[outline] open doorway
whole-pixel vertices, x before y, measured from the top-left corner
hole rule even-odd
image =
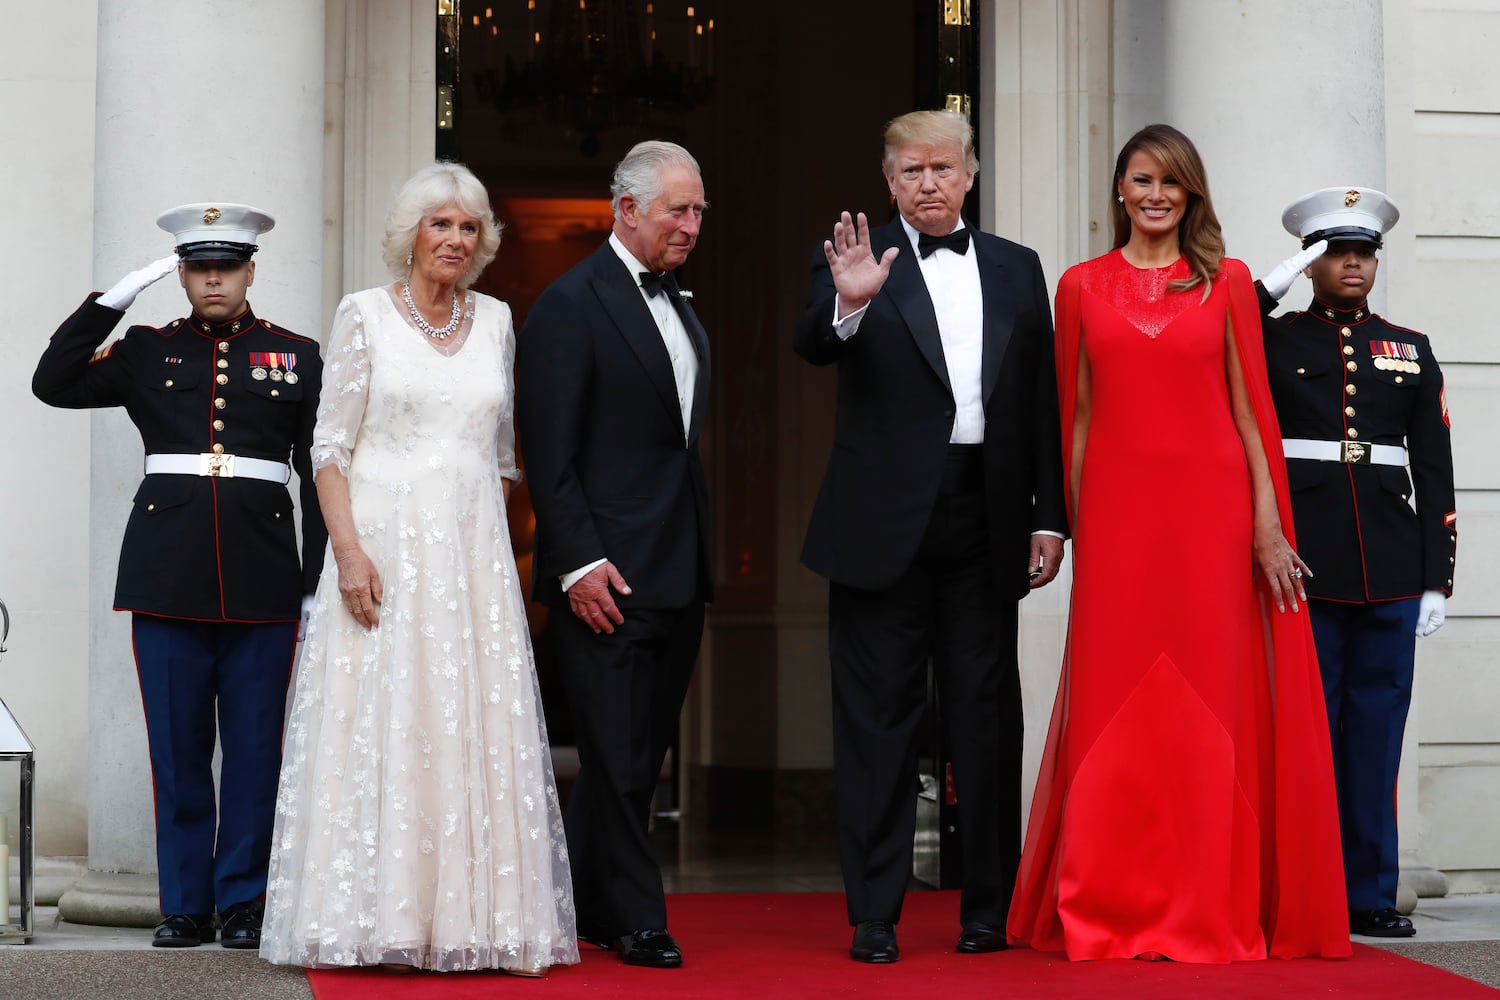
[[[637,141],[656,137],[682,143],[701,161],[709,207],[698,246],[679,274],[709,335],[714,359],[711,411],[703,442],[715,512],[717,602],[711,609],[699,687],[690,697],[693,737],[678,761],[696,770],[671,787],[685,789],[696,821],[709,826],[823,822],[828,810],[815,753],[800,755],[797,794],[781,794],[789,747],[826,744],[827,718],[817,711],[787,711],[800,697],[795,685],[826,689],[826,677],[788,676],[780,620],[790,608],[816,615],[825,588],[797,565],[803,523],[796,512],[807,507],[832,434],[833,373],[789,374],[790,333],[807,295],[810,256],[841,210],[862,211],[883,222],[892,211],[881,169],[881,128],[887,120],[908,110],[943,106],[954,91],[977,91],[976,30],[944,27],[944,11],[970,7],[950,0],[543,0],[448,0],[439,13],[439,154],[468,164],[487,185],[506,234],[499,256],[476,287],[511,303],[518,327],[547,283],[597,248],[610,232],[608,182],[615,163]],[[573,741],[547,635],[546,608],[530,607],[549,733],[557,745]],[[512,528],[523,577],[529,581],[530,510],[523,490],[513,497]]]

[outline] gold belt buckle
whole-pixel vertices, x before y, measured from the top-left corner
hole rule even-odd
[[[200,475],[218,478],[231,478],[235,477],[234,466],[235,455],[231,454],[202,453],[200,457]]]
[[[1346,464],[1356,464],[1367,465],[1371,464],[1371,448],[1363,442],[1350,440],[1341,441],[1342,447],[1340,461]]]

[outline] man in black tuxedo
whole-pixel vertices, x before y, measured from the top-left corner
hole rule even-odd
[[[842,864],[855,961],[882,963],[899,959],[895,930],[912,861],[916,797],[916,736],[924,709],[927,663],[933,663],[952,758],[963,849],[960,952],[990,952],[1005,948],[1005,919],[1020,853],[1020,768],[1023,727],[1016,646],[1018,599],[1056,577],[1066,529],[1049,299],[1038,256],[1024,247],[973,229],[960,214],[978,166],[968,121],[951,111],[920,111],[892,120],[885,132],[885,175],[901,217],[876,231],[845,213],[814,259],[812,296],[794,335],[796,352],[813,364],[839,364],[835,443],[805,539],[803,563],[830,580],[830,650],[833,686],[835,774]]]
[[[672,272],[686,260],[696,241],[706,203],[698,164],[685,148],[653,140],[636,145],[616,168],[612,188],[615,223],[609,242],[549,286],[530,312],[517,347],[518,424],[536,522],[534,598],[557,609],[551,618],[563,679],[575,718],[581,771],[565,813],[580,938],[615,950],[626,963],[663,968],[681,966],[681,951],[668,931],[662,879],[648,839],[649,810],[660,767],[672,739],[701,638],[705,602],[711,598],[708,500],[698,444],[707,404],[710,364],[707,334],[679,292]]]

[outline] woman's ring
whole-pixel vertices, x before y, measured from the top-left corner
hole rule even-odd
[[[1290,574],[1293,578],[1297,578],[1299,579],[1303,577],[1303,571],[1299,568],[1294,568]]]

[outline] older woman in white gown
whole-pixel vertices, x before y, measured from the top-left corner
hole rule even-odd
[[[261,955],[272,962],[313,967],[390,964],[437,970],[497,969],[528,975],[578,960],[566,849],[505,503],[517,472],[512,421],[514,329],[507,305],[467,289],[498,249],[499,235],[483,185],[463,166],[439,162],[409,179],[390,212],[383,250],[396,282],[345,296],[333,321],[313,449],[316,484],[331,538],[287,725]]]

